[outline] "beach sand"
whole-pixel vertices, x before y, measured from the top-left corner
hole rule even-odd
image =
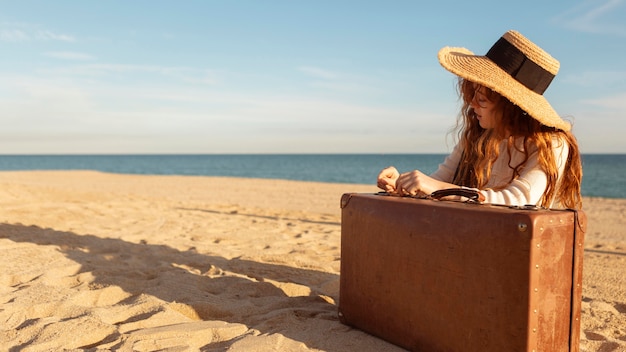
[[[121,175],[87,171],[37,171],[29,172],[0,172],[0,351],[49,351],[78,349],[136,351],[402,351],[398,347],[340,323],[337,318],[340,260],[340,195],[347,192],[377,192],[374,186],[233,178]],[[588,227],[585,245],[581,351],[626,351],[626,199],[585,198]]]

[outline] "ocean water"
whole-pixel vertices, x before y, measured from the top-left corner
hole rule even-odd
[[[438,165],[445,158],[445,154],[314,154],[295,155],[291,154],[275,155],[270,155],[0,155],[0,170],[95,170],[112,173],[133,174],[222,176],[296,180],[339,183],[375,184],[378,172],[385,167],[392,165],[397,167],[401,172],[418,169],[426,173],[434,172]],[[584,196],[615,198],[626,198],[626,154],[583,154],[583,179],[582,192]]]

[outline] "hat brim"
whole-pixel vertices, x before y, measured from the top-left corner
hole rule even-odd
[[[466,48],[450,47],[443,47],[438,54],[438,58],[441,65],[447,70],[456,75],[468,80],[485,86],[505,97],[513,103],[518,106],[539,122],[545,125],[566,131],[571,130],[571,125],[560,117],[545,98],[540,94],[534,92],[523,85],[516,80],[485,56],[478,56]]]

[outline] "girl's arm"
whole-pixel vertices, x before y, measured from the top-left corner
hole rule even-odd
[[[503,188],[498,190],[490,189],[479,190],[485,197],[485,202],[494,204],[515,205],[540,205],[542,197],[547,187],[547,176],[538,163],[538,154],[535,150],[531,155],[520,175],[510,183]],[[563,174],[569,151],[569,146],[564,142],[554,144],[553,150],[558,171],[557,188],[562,174]],[[558,203],[558,193],[554,203]]]

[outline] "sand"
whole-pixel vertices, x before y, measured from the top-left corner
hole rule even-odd
[[[112,350],[140,351],[402,351],[398,347],[340,323],[337,317],[340,263],[340,195],[346,192],[376,192],[375,186],[232,178],[121,175],[87,171],[35,171],[31,172],[0,172],[0,351]],[[626,199],[585,198],[585,210],[589,219],[585,245],[581,351],[626,351]]]

